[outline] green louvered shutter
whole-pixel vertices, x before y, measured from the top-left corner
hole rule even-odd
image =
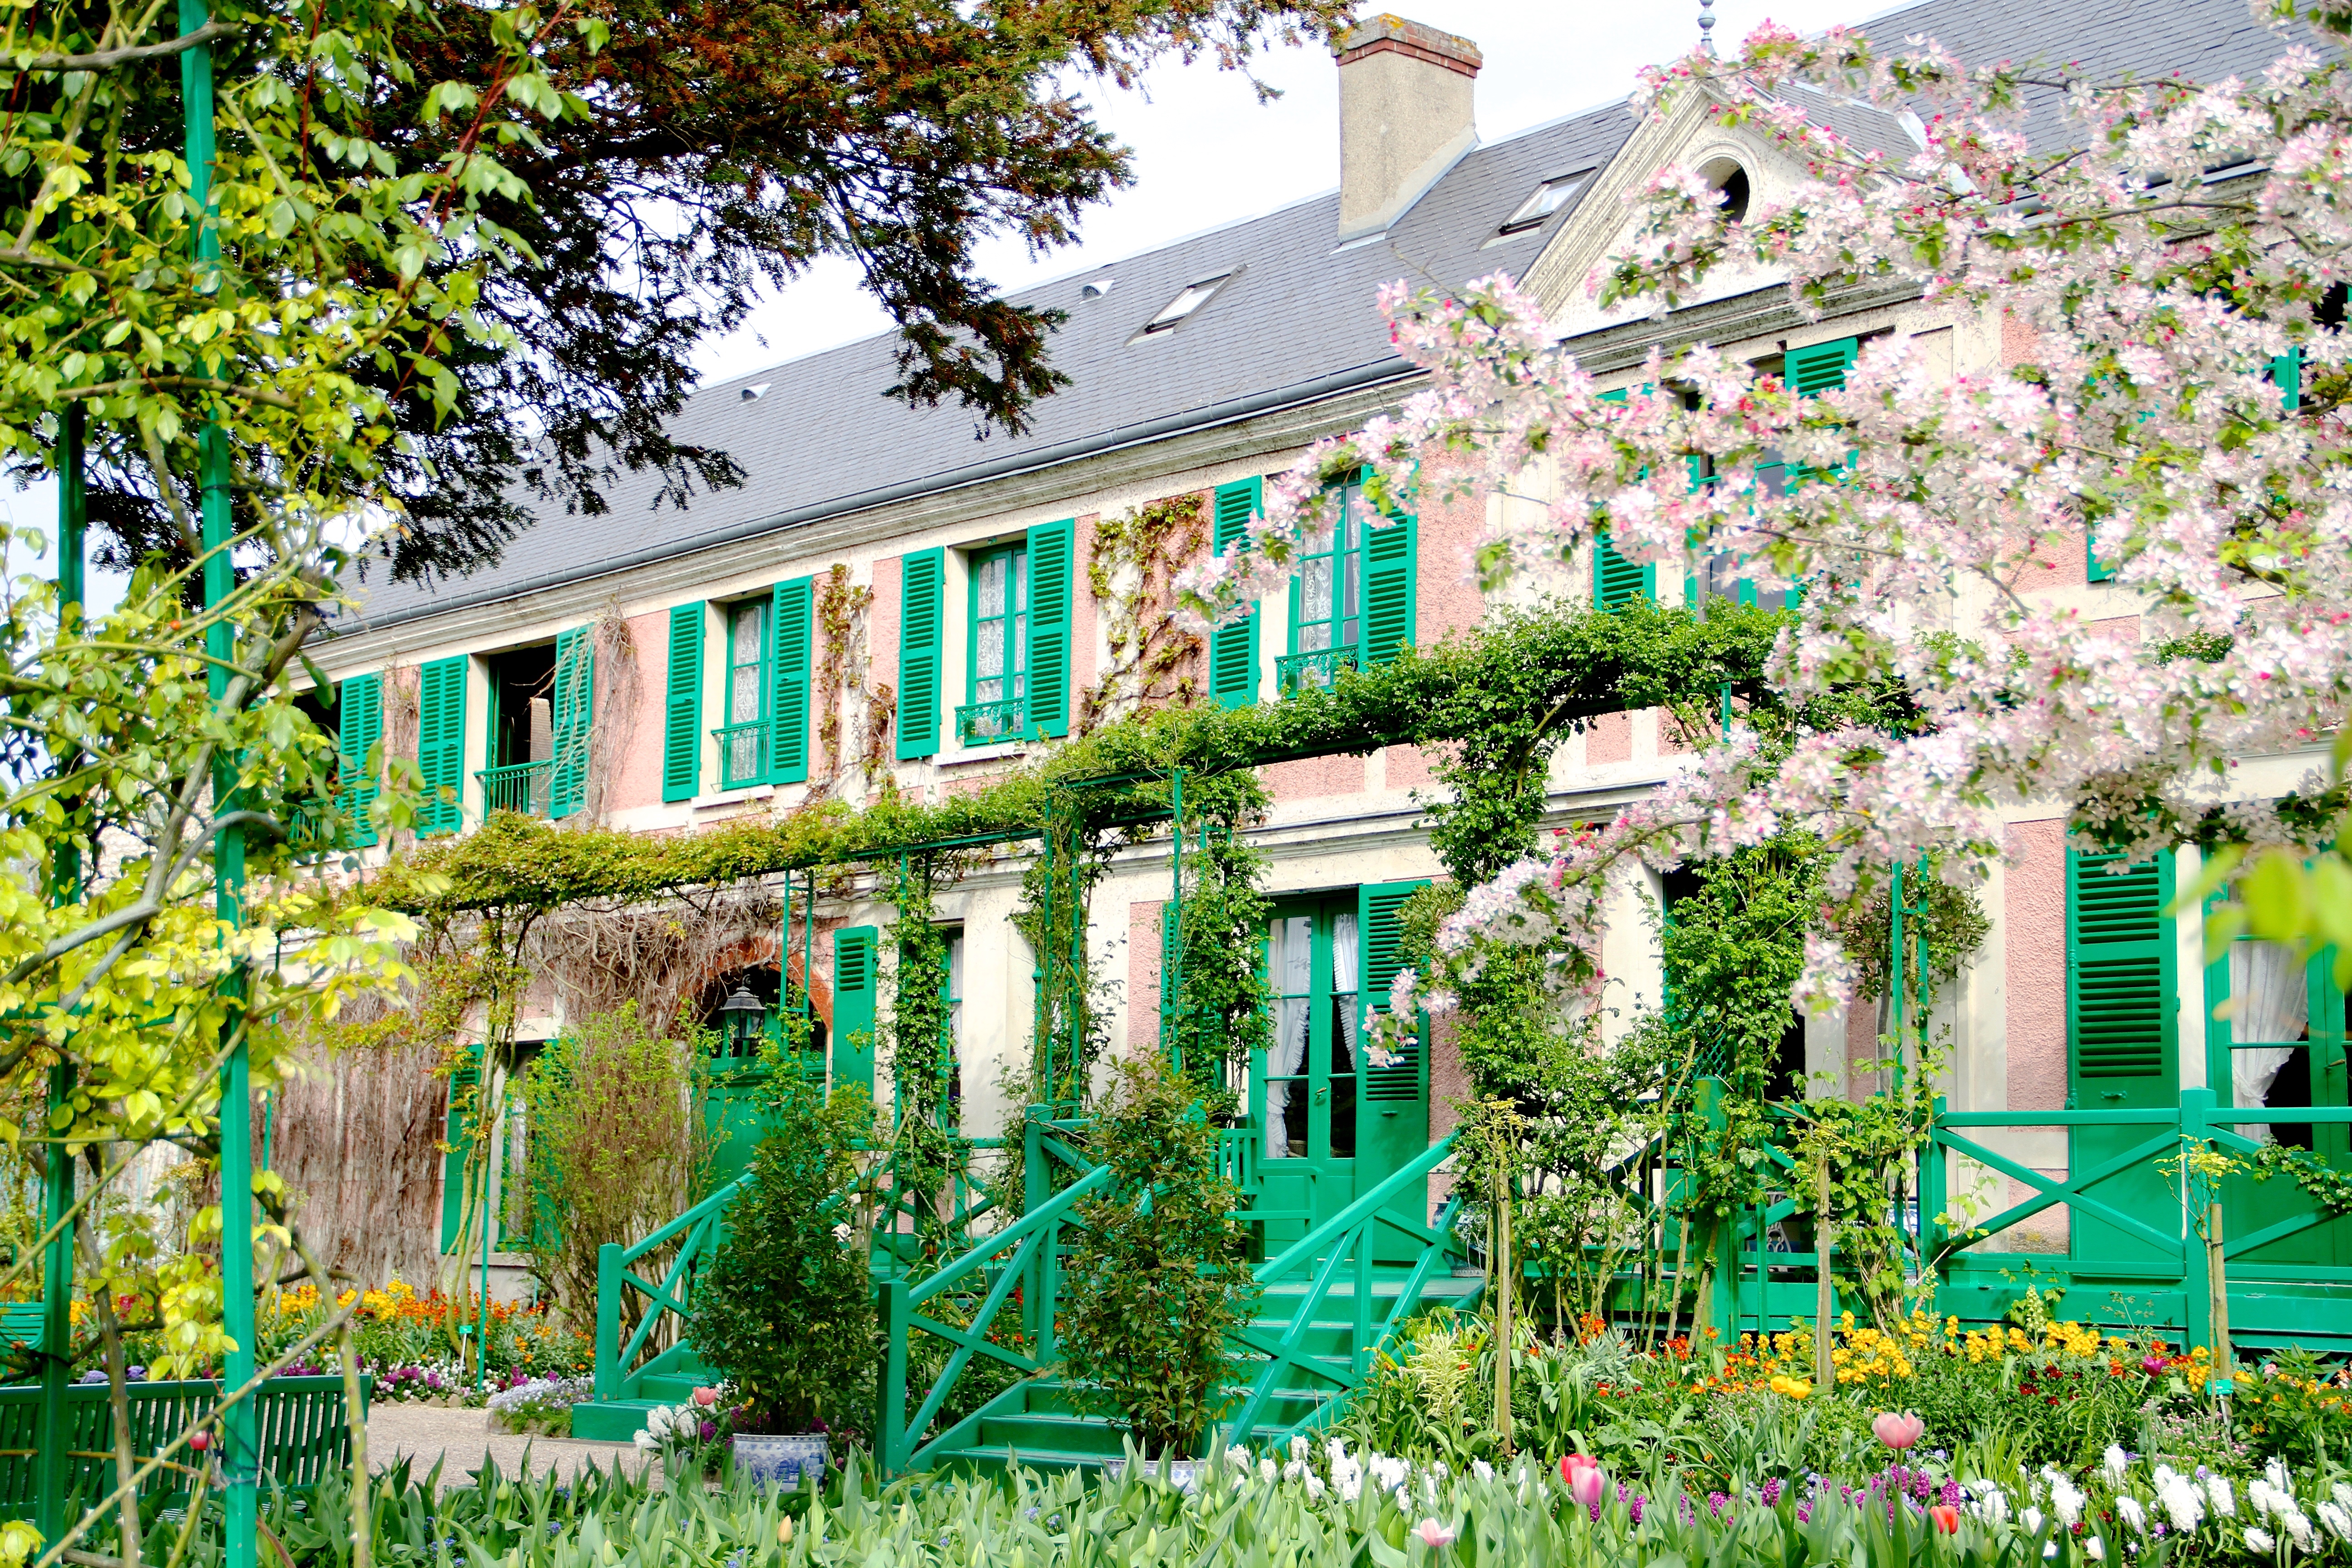
[[[875,927],[840,929],[835,935],[833,1026],[832,1029],[833,1084],[835,1089],[856,1082],[870,1091],[874,1088],[877,932]]]
[[[550,781],[549,816],[559,820],[584,808],[591,738],[593,731],[594,654],[588,628],[581,627],[558,634],[551,704],[554,757]]]
[[[1028,575],[1028,642],[1025,671],[1024,718],[1028,734],[1053,737],[1067,736],[1074,584],[1075,520],[1066,520],[1030,528],[1026,542],[1026,568]]]
[[[2270,377],[2281,392],[2283,411],[2289,413],[2298,412],[2300,405],[2301,367],[2303,357],[2301,348],[2294,348],[2269,362]]]
[[[373,847],[379,840],[372,809],[379,793],[375,775],[370,769],[371,753],[380,742],[382,731],[382,676],[376,672],[349,678],[339,684],[337,701],[337,742],[340,775],[344,784],[338,810],[346,818],[345,841],[348,847]]]
[[[1365,574],[1364,578],[1365,608],[1362,622],[1362,659],[1367,667],[1393,661],[1400,647],[1414,640],[1417,575],[1417,516],[1398,512],[1389,514],[1380,526],[1367,526],[1364,532]]]
[[[1258,700],[1260,679],[1258,647],[1260,616],[1258,602],[1252,601],[1247,615],[1213,628],[1209,647],[1209,682],[1211,698],[1219,707],[1233,708],[1254,706]],[[1262,509],[1263,479],[1255,478],[1217,487],[1213,501],[1213,550],[1222,557],[1246,539],[1248,521]]]
[[[906,556],[903,561],[896,750],[898,760],[919,760],[935,755],[939,747],[940,669],[944,559],[941,551],[935,549]]]
[[[2120,1105],[2169,1104],[2177,1085],[2173,921],[2161,912],[2171,897],[2170,857],[2161,853],[2117,876],[2106,870],[2122,858],[2068,851],[2067,952],[2070,1071],[2079,1109],[2095,1110]]]
[[[2162,912],[2173,896],[2172,856],[2165,851],[2117,876],[2106,873],[2121,856],[2067,851],[2065,941],[2067,988],[2068,1109],[2087,1111],[2172,1109],[2178,1102],[2175,923]],[[2154,1237],[2079,1208],[2069,1216],[2071,1247],[2078,1267],[2145,1267],[2168,1258],[2179,1268],[2178,1188],[2150,1156],[2082,1188],[2085,1195],[2157,1233]],[[2145,1124],[2093,1124],[2068,1129],[2069,1169],[2077,1176],[2115,1163],[2158,1131]]]
[[[466,699],[469,659],[464,655],[426,663],[420,673],[417,759],[422,783],[428,795],[420,817],[420,832],[429,835],[458,831],[464,817],[464,746],[466,735]]]
[[[1655,600],[1655,563],[1636,563],[1617,552],[1605,537],[1596,540],[1593,549],[1594,572],[1592,602],[1601,610],[1612,610],[1636,600]]]
[[[1785,361],[1785,380],[1790,389],[1802,396],[1843,387],[1847,373],[1858,353],[1859,339],[1849,337],[1788,351]]]
[[[1357,1192],[1362,1194],[1423,1152],[1429,1137],[1426,1027],[1406,1041],[1401,1058],[1385,1067],[1372,1067],[1367,1054],[1360,1053]],[[1426,882],[1414,880],[1364,886],[1358,889],[1360,1039],[1369,1045],[1375,1019],[1390,1010],[1390,989],[1400,969],[1400,909]],[[1426,1179],[1407,1184],[1386,1207],[1401,1225],[1425,1227],[1429,1214]],[[1417,1255],[1409,1235],[1382,1226],[1374,1242],[1376,1261],[1404,1263]]]
[[[769,750],[771,784],[781,784],[804,783],[808,777],[813,624],[813,579],[802,577],[777,584],[772,591],[770,623],[772,743]]]
[[[663,799],[667,802],[691,801],[699,792],[702,750],[701,721],[703,686],[702,666],[707,630],[707,608],[702,602],[675,606],[670,615],[664,731]]]

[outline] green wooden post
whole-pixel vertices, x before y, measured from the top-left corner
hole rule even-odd
[[[1890,910],[1890,965],[1887,992],[1894,1040],[1892,1087],[1899,1095],[1903,1083],[1903,1043],[1905,1029],[1904,1018],[1907,999],[1906,978],[1906,948],[1904,939],[1904,868],[1898,862],[1891,868]]]
[[[1023,1126],[1024,1215],[1034,1213],[1051,1198],[1051,1184],[1045,1164],[1044,1131],[1034,1106],[1024,1116]],[[1033,1348],[1041,1347],[1051,1331],[1050,1316],[1045,1310],[1044,1249],[1033,1243],[1027,1274],[1023,1283],[1023,1314],[1024,1330],[1031,1339]]]
[[[43,1229],[55,1232],[44,1253],[41,1402],[37,1450],[36,1524],[45,1543],[54,1542],[63,1528],[67,1489],[67,1390],[70,1375],[72,1337],[70,1313],[73,1277],[71,1231],[64,1223],[74,1204],[75,1181],[71,1160],[64,1143],[46,1144]],[[83,604],[86,495],[83,457],[85,406],[76,400],[60,410],[58,472],[59,524],[58,591],[60,637]],[[81,895],[78,851],[68,845],[58,849],[52,896],[60,904],[76,902]],[[73,1071],[61,1060],[50,1069],[48,1136],[57,1136],[61,1111],[69,1121]]]
[[[875,1430],[877,1459],[884,1477],[895,1476],[905,1468],[908,1357],[909,1331],[907,1280],[894,1277],[884,1279],[879,1286],[881,1323],[885,1338],[885,1362],[877,1385],[877,1408]]]
[[[593,1376],[597,1402],[608,1403],[621,1397],[622,1376],[619,1365],[621,1286],[623,1245],[607,1241],[600,1247],[598,1255],[597,1303]]]
[[[2182,1182],[2183,1283],[2185,1350],[2212,1343],[2214,1284],[2208,1250],[2200,1235],[2198,1223],[2210,1200],[2207,1180],[2191,1170],[2184,1169]],[[2207,1148],[2217,1097],[2210,1088],[2182,1089],[2179,1095],[2179,1139],[2177,1146],[2184,1157]]]
[[[1168,925],[1170,951],[1161,956],[1169,976],[1162,989],[1168,1007],[1160,1023],[1162,1045],[1169,1049],[1172,1067],[1180,1074],[1185,1069],[1173,1018],[1180,1003],[1182,980],[1183,940],[1182,929],[1183,898],[1181,873],[1184,835],[1181,767],[1171,771],[1171,904],[1174,913]]]

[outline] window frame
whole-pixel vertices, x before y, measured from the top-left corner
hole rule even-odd
[[[747,788],[767,782],[772,740],[766,729],[772,718],[772,663],[774,620],[770,595],[760,595],[722,603],[719,714],[721,721],[715,735],[719,747],[719,784],[725,790]],[[738,660],[737,632],[739,618],[747,614],[757,616],[760,626],[755,649],[749,664]],[[750,717],[736,717],[736,696],[739,673],[751,670],[755,710]],[[736,752],[745,742],[736,731],[750,727],[750,742],[753,754],[749,769],[739,772],[735,765]]]
[[[968,553],[965,581],[967,613],[964,709],[985,703],[1019,702],[1022,721],[1004,733],[976,742],[964,739],[962,722],[957,725],[960,744],[1003,744],[1033,738],[1037,729],[1029,700],[1028,640],[1034,606],[1031,600],[1029,539],[1024,536],[975,548]],[[1000,621],[1003,625],[1004,669],[985,677],[980,670],[980,635],[983,621]],[[1007,563],[1005,608],[995,616],[983,616],[981,607],[983,574],[999,561]],[[983,698],[978,689],[983,679],[1003,683],[997,697]]]

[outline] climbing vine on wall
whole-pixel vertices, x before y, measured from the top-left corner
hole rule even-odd
[[[847,565],[835,562],[817,586],[816,604],[820,649],[814,677],[815,723],[822,761],[819,779],[828,784],[837,783],[843,767],[844,694],[855,694],[860,705],[856,734],[860,771],[870,784],[886,767],[894,693],[889,686],[867,688],[867,626],[874,596],[871,587],[851,584]]]
[[[1199,492],[1162,499],[1096,523],[1087,564],[1089,586],[1102,617],[1109,661],[1098,679],[1080,694],[1076,731],[1087,734],[1110,720],[1141,707],[1188,706],[1200,700],[1202,638],[1179,622],[1173,582],[1177,571],[1208,553],[1207,510]]]
[[[1170,951],[1162,953],[1163,986],[1162,1038],[1213,1118],[1242,1111],[1237,1090],[1252,1052],[1271,1045],[1272,1027],[1262,949],[1272,914],[1272,904],[1261,889],[1266,857],[1244,837],[1244,820],[1213,821],[1202,816],[1179,826],[1188,837],[1181,912]]]

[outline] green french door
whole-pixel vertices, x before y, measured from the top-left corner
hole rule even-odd
[[[1402,1056],[1375,1064],[1367,1049],[1376,1013],[1384,1010],[1397,969],[1397,910],[1422,883],[1406,881],[1278,902],[1267,936],[1267,975],[1273,1016],[1272,1046],[1252,1065],[1251,1108],[1259,1137],[1260,1206],[1292,1217],[1267,1222],[1266,1247],[1274,1252],[1342,1211],[1426,1149],[1428,1133],[1427,1058],[1418,1037]],[[1388,1205],[1404,1226],[1426,1226],[1426,1183],[1412,1183]],[[1375,1252],[1381,1259],[1402,1259],[1419,1251],[1410,1233],[1382,1226]]]
[[[2273,943],[2241,937],[2206,967],[2208,1076],[2221,1105],[2245,1108],[2343,1107],[2347,1101],[2345,994],[2333,982],[2333,948],[2298,965],[2290,951]],[[2279,1175],[2262,1183],[2243,1175],[2230,1178],[2223,1194],[2232,1266],[2352,1266],[2352,1219],[2327,1216],[2293,1180]],[[2352,1167],[2345,1126],[2285,1122],[2235,1128],[2242,1135],[2307,1150],[2339,1169]]]

